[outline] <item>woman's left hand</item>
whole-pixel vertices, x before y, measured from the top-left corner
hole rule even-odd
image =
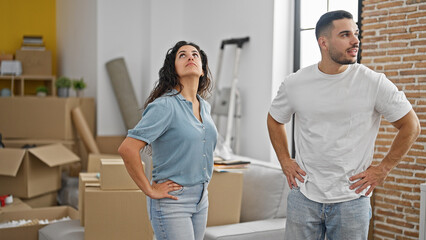
[[[170,198],[176,200],[178,200],[179,199],[175,196],[169,194],[169,192],[178,190],[182,188],[182,186],[170,180],[168,180],[168,181],[160,183],[157,183],[153,181],[152,186],[152,192],[148,195],[153,199]]]

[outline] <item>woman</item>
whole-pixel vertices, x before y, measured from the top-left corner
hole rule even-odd
[[[166,239],[199,240],[203,239],[206,226],[208,205],[207,186],[211,178],[213,167],[213,153],[216,143],[217,131],[210,114],[210,106],[203,98],[211,89],[210,73],[206,54],[194,43],[180,41],[167,52],[163,67],[159,70],[159,80],[150,95],[146,103],[142,119],[134,128],[128,131],[128,135],[119,148],[119,152],[123,159],[129,174],[142,191],[147,195],[150,219],[157,240]],[[152,179],[151,183],[143,172],[139,151],[147,145],[151,143],[153,162]]]

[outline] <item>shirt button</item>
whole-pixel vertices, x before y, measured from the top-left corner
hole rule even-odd
[[[203,157],[206,157],[205,153],[204,155],[203,153]]]

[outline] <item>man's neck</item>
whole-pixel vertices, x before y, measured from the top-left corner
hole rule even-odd
[[[319,62],[318,67],[320,71],[326,74],[338,74],[344,72],[349,66],[350,65],[346,64],[345,65],[337,63],[333,61],[325,61],[324,59]]]

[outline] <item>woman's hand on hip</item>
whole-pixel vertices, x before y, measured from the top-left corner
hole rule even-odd
[[[176,200],[178,200],[179,199],[175,196],[169,194],[169,192],[178,190],[182,188],[182,186],[170,180],[160,183],[152,182],[152,191],[149,195],[150,198],[155,199],[168,198]]]

